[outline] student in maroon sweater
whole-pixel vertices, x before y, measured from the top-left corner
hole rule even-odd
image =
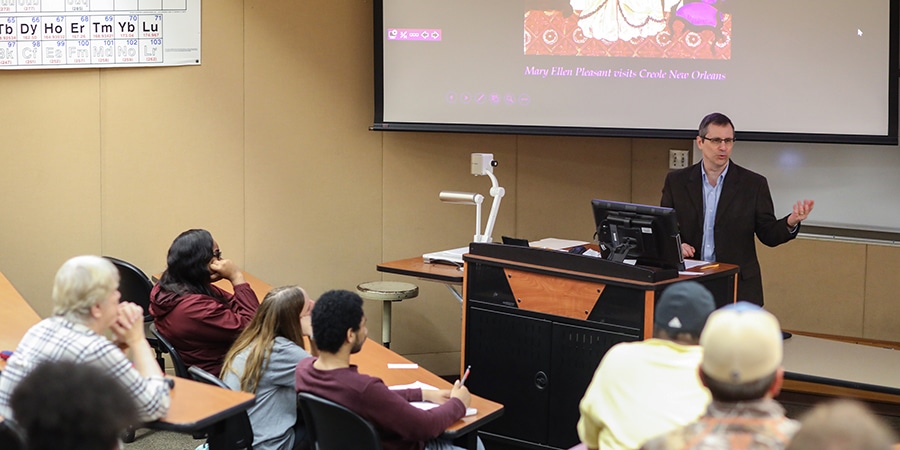
[[[300,361],[296,371],[296,387],[298,391],[311,393],[338,403],[352,410],[374,425],[380,436],[384,450],[430,450],[456,448],[448,441],[437,438],[447,427],[463,417],[471,398],[467,388],[457,381],[451,390],[389,390],[382,380],[359,373],[357,366],[350,364],[350,355],[359,352],[367,337],[366,319],[362,307],[362,300],[357,294],[347,291],[333,290],[323,294],[316,302],[312,312],[312,328],[319,354],[319,358],[307,358]],[[441,405],[426,411],[414,407],[408,402],[425,400]]]
[[[231,260],[222,258],[220,248],[207,230],[193,229],[184,232],[177,237],[169,248],[167,259],[167,268],[157,285],[152,289],[150,311],[159,332],[172,343],[187,366],[197,366],[215,375],[220,374],[224,356],[240,333],[250,322],[259,306],[259,300],[239,269]],[[229,280],[233,286],[233,295],[211,284],[223,278]]]

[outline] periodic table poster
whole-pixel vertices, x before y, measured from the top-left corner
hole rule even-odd
[[[167,66],[200,64],[200,44],[201,38],[200,0],[0,0],[0,69],[27,69]]]

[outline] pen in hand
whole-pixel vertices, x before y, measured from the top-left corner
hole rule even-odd
[[[460,381],[460,386],[464,386],[468,376],[469,376],[471,365],[468,365]]]

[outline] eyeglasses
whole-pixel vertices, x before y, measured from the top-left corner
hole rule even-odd
[[[213,256],[217,259],[221,259],[222,253],[220,249],[216,249],[213,253]]]
[[[719,145],[723,143],[727,145],[733,145],[736,140],[737,139],[731,138],[709,138],[705,136],[701,136],[699,137],[703,140],[707,140],[711,142],[716,145]]]

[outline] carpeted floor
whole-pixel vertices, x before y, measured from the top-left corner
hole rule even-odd
[[[179,433],[141,428],[136,431],[134,442],[125,444],[125,450],[193,450],[198,446],[204,443],[206,439],[193,439],[190,434]]]

